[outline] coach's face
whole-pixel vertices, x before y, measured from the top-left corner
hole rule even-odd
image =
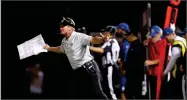
[[[172,43],[174,41],[175,37],[174,33],[172,33],[168,35],[167,34],[166,38],[168,42]]]
[[[121,33],[122,29],[118,28],[117,31],[117,33]]]
[[[65,25],[60,25],[60,34],[64,35],[68,34],[67,33],[70,29],[68,25],[64,26]]]
[[[159,41],[160,37],[161,39],[162,33],[158,33],[153,37],[152,38],[152,42],[154,42],[155,44],[155,42]]]

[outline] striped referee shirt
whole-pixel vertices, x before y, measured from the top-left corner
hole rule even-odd
[[[120,48],[120,47],[116,39],[112,38],[110,39],[108,40],[110,41],[105,42],[102,47],[103,49],[104,47],[104,53],[102,59],[102,65],[110,64],[114,65],[113,64],[117,62],[119,56]]]

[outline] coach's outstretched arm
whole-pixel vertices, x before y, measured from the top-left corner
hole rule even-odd
[[[90,50],[97,53],[102,53],[100,54],[104,53],[104,49],[103,48],[90,46]]]
[[[79,33],[75,33],[78,34],[79,34],[77,40],[80,41],[80,44],[85,45],[90,45],[90,43],[93,44],[100,44],[105,42],[104,39],[105,38],[107,37],[105,36],[92,36],[85,34]]]
[[[54,47],[50,47],[47,43],[44,47],[44,49],[46,49],[48,51],[58,53],[63,53],[60,47],[61,46]]]

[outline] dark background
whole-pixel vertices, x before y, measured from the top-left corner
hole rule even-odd
[[[59,28],[58,24],[63,16],[67,16],[73,18],[76,24],[76,27],[80,27],[85,26],[88,32],[99,31],[107,25],[117,25],[121,22],[127,22],[131,27],[137,31],[141,28],[142,20],[141,16],[143,12],[146,8],[146,2],[135,2],[137,1],[130,2],[124,1],[126,2],[100,2],[102,1],[94,2],[87,2],[83,1],[75,2],[71,1],[65,2],[66,1],[56,2],[49,1],[47,2],[28,2],[30,1],[24,2],[19,1],[13,2],[14,1],[8,2],[1,2],[2,6],[2,25],[2,72],[2,98],[28,98],[28,77],[25,70],[28,66],[34,64],[38,62],[40,63],[45,74],[44,85],[45,94],[46,98],[70,98],[71,94],[73,90],[71,86],[76,83],[73,82],[72,70],[66,57],[62,53],[61,55],[49,52],[50,53],[42,53],[37,56],[33,56],[19,61],[19,55],[17,50],[17,46],[25,41],[30,39],[41,33],[45,41],[45,42],[52,46],[60,45],[63,36],[59,36]],[[152,25],[156,24],[163,28],[164,25],[165,15],[167,6],[169,3],[169,1],[164,1],[162,2],[151,2],[152,12]],[[183,0],[179,6],[179,11],[177,21],[177,25],[183,30],[186,26],[186,4]]]

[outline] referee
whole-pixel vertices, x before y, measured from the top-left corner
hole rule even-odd
[[[119,71],[114,69],[118,69],[117,63],[116,65],[119,55],[120,47],[116,39],[112,37],[116,32],[117,29],[113,26],[107,26],[107,28],[105,29],[104,36],[107,38],[104,38],[105,42],[102,47],[94,47],[90,46],[90,50],[94,52],[101,53],[102,55],[102,64],[104,68],[104,83],[106,87],[106,91],[105,92],[110,99],[117,100],[117,98],[114,87],[114,81],[115,83],[114,79],[116,71]]]
[[[55,47],[51,47],[47,44],[43,47],[47,50],[53,52],[62,53],[66,54],[71,65],[75,73],[76,81],[75,86],[76,84],[76,89],[71,91],[76,91],[77,96],[76,99],[78,98],[82,99],[84,98],[88,99],[93,97],[85,95],[85,93],[89,93],[92,91],[90,90],[88,88],[86,92],[81,91],[87,88],[93,87],[95,94],[99,97],[97,98],[108,99],[106,95],[104,94],[101,86],[100,77],[100,71],[97,64],[96,63],[93,59],[94,59],[92,55],[90,53],[89,48],[90,42],[93,44],[99,44],[103,42],[104,42],[102,37],[95,37],[89,36],[85,34],[81,33],[75,31],[75,23],[72,19],[67,17],[68,18],[63,18],[61,22],[60,23],[60,34],[64,35],[65,36],[62,40],[62,42],[60,46]]]

